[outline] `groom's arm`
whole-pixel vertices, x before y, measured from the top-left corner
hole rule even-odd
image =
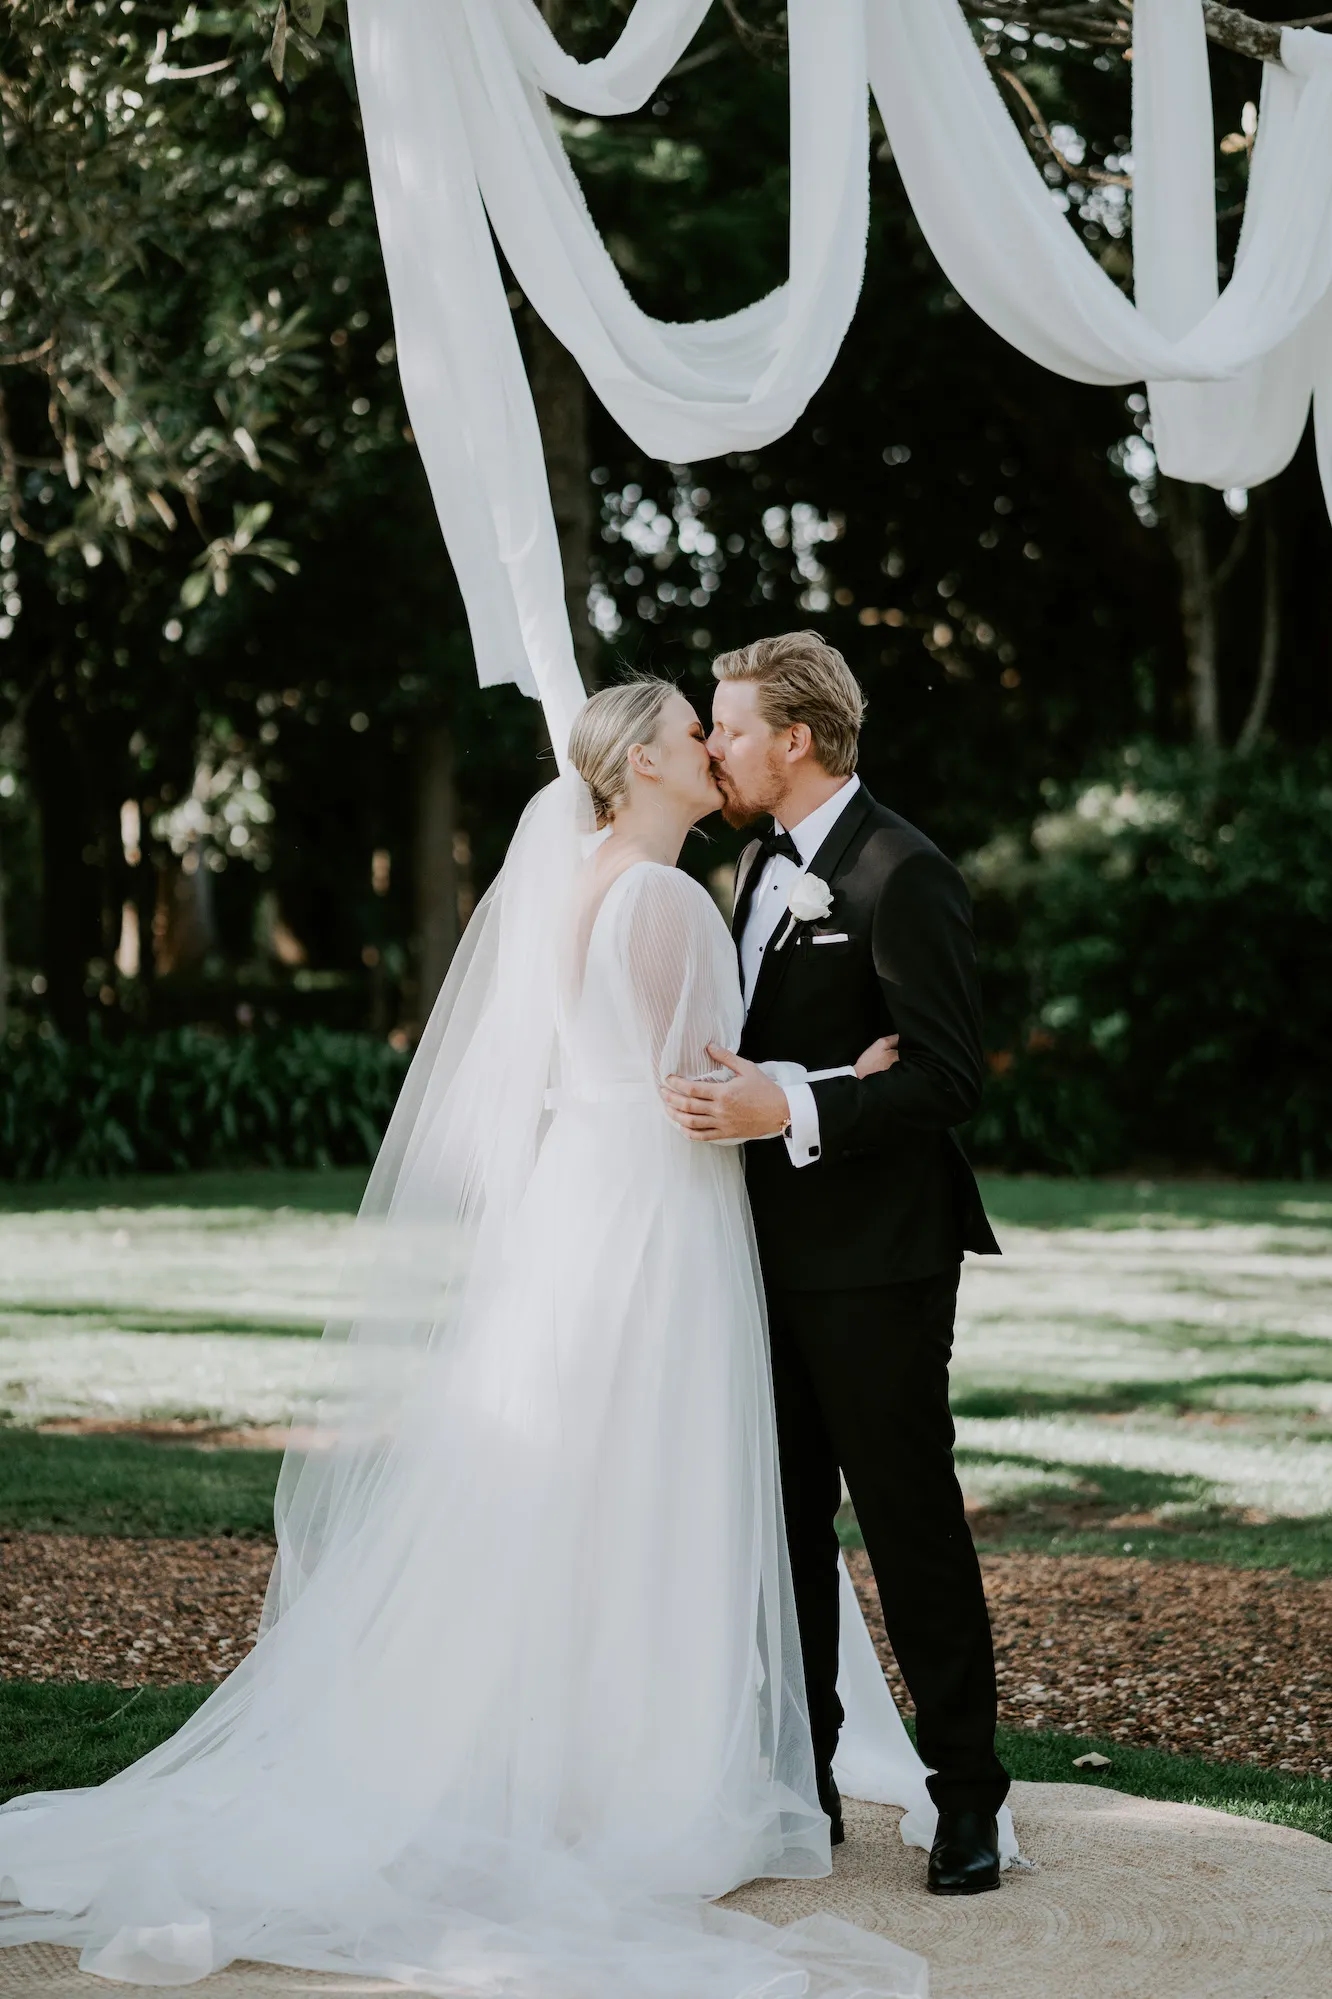
[[[821,1158],[832,1159],[889,1144],[903,1131],[945,1129],[969,1120],[978,1105],[984,1069],[979,996],[969,896],[959,873],[943,856],[927,850],[908,855],[887,876],[877,897],[872,930],[873,960],[888,1013],[899,1036],[899,1060],[892,1068],[861,1079],[834,1078],[808,1084],[817,1108]]]

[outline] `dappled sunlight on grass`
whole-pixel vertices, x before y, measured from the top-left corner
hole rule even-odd
[[[241,1325],[278,1331],[318,1331],[332,1308],[351,1221],[345,1217],[248,1207],[196,1208],[182,1205],[148,1209],[107,1208],[95,1211],[0,1214],[0,1313],[92,1309],[124,1324],[148,1315],[153,1324],[178,1322],[186,1329]]]
[[[1248,1437],[1241,1423],[1211,1434],[1193,1435],[1185,1422],[1145,1415],[1119,1419],[1064,1420],[1044,1418],[961,1419],[956,1427],[964,1462],[972,1451],[1022,1458],[1046,1471],[1055,1467],[1077,1467],[1078,1474],[1095,1478],[1096,1469],[1105,1466],[1191,1479],[1196,1494],[1226,1508],[1250,1508],[1265,1514],[1305,1515],[1332,1512],[1332,1443],[1264,1442]]]
[[[1231,1537],[1240,1561],[1285,1548],[1301,1566],[1327,1564],[1332,1512],[1332,1191],[1320,1186],[987,1180],[1004,1258],[967,1259],[953,1377],[962,1475],[982,1536],[1050,1546],[1143,1546],[1148,1539],[1187,1554]],[[298,1409],[318,1350],[309,1338],[333,1306],[361,1176],[246,1173],[69,1187],[0,1189],[0,1418],[28,1428],[58,1419],[137,1424],[193,1420],[242,1430],[282,1424]]]
[[[32,1330],[32,1319],[6,1314],[0,1321],[0,1405],[8,1422],[27,1425],[80,1417],[136,1423],[187,1419],[237,1427],[285,1424],[301,1406],[318,1357],[317,1343],[278,1334],[125,1332],[105,1315],[101,1323],[53,1316]]]
[[[969,1258],[964,1275],[953,1379],[961,1477],[983,1538],[1088,1551],[1122,1546],[1220,1559],[1228,1535],[1238,1561],[1291,1559],[1309,1572],[1325,1573],[1332,1553],[1332,1312],[1332,1198],[1321,1188],[1178,1184],[1168,1187],[1019,1180],[986,1184],[1005,1254],[1002,1260]]]

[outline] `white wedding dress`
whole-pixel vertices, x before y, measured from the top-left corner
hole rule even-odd
[[[778,1929],[710,1904],[753,1876],[818,1876],[830,1871],[828,1829],[817,1803],[781,1517],[765,1328],[739,1150],[691,1143],[663,1115],[658,1077],[707,1071],[710,1040],[734,1046],[742,1022],[733,943],[705,892],[678,870],[639,863],[589,906],[587,790],[566,775],[532,801],[499,881],[477,914],[404,1088],[357,1226],[347,1319],[325,1333],[312,1426],[285,1457],[276,1506],[279,1548],[258,1645],[176,1736],[101,1788],[18,1798],[0,1812],[0,1944],[36,1940],[79,1945],[81,1969],[139,1984],[187,1984],[236,1958],[391,1978],[421,1992],[515,1999],[835,1999],[924,1993],[924,1960],[829,1916]],[[848,1582],[846,1788],[913,1806],[916,1838],[928,1842],[931,1815],[920,1765],[895,1713]]]

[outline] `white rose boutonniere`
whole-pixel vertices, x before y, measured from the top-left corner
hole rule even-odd
[[[787,903],[790,918],[776,948],[782,949],[798,923],[822,920],[831,912],[833,901],[832,891],[822,879],[807,872],[802,872],[793,877],[788,894]]]

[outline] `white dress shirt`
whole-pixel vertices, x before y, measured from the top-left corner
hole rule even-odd
[[[793,878],[808,868],[836,822],[860,786],[860,779],[853,774],[839,790],[796,825],[786,828],[800,856],[800,868],[785,855],[768,856],[755,883],[739,948],[743,996],[748,1013],[765,951],[788,914],[788,896]],[[790,1120],[784,1139],[793,1165],[805,1167],[819,1157],[821,1146],[817,1106],[809,1082],[831,1075],[855,1075],[851,1067],[808,1073],[795,1064],[771,1063],[761,1065],[785,1090]]]

